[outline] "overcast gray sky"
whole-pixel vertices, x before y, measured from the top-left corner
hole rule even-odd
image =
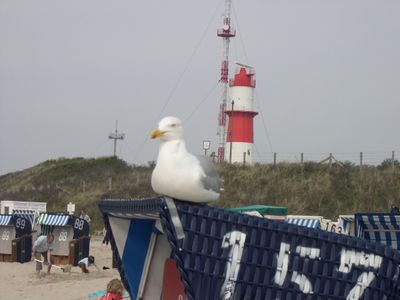
[[[27,1],[1,0],[0,8],[0,174],[23,169],[49,159],[64,157],[99,157],[113,154],[113,143],[107,138],[117,121],[126,138],[118,147],[118,155],[130,163],[143,164],[156,159],[159,143],[148,138],[150,130],[156,127],[161,116],[174,115],[184,120],[188,147],[191,152],[202,153],[202,140],[210,139],[213,152],[217,146],[217,118],[219,102],[218,84],[222,42],[215,34],[222,23],[223,1],[210,0],[126,1],[85,0],[62,1],[46,0]],[[255,120],[256,160],[270,161],[275,150],[282,159],[295,160],[302,151],[310,157],[330,152],[356,159],[359,151],[368,152],[371,161],[390,156],[392,149],[400,156],[399,136],[400,126],[400,0],[261,0],[257,1],[233,0],[232,23],[239,33],[231,42],[231,78],[235,60],[255,66],[257,82],[255,108],[260,113]]]

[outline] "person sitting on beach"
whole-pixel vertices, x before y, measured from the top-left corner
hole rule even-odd
[[[122,300],[122,296],[124,292],[124,288],[121,281],[118,279],[113,279],[107,284],[107,288],[106,295],[103,296],[99,299],[102,300]]]
[[[46,237],[46,235],[42,235],[38,237],[36,241],[34,243],[32,249],[32,258],[31,256],[32,261],[37,260],[36,263],[36,277],[40,279],[40,272],[42,269],[42,264],[41,259],[43,256],[43,262],[44,264],[48,263],[47,274],[50,274],[50,272],[52,265],[52,261],[51,252],[52,252],[54,248],[53,247],[54,235],[49,233]]]
[[[94,256],[90,256],[82,259],[78,262],[78,265],[81,269],[83,273],[89,273],[89,271],[88,267],[91,266],[95,266],[98,271],[99,271],[99,269],[95,263],[95,259]]]

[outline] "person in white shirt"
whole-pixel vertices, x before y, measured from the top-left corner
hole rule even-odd
[[[49,233],[46,237],[46,235],[42,235],[38,237],[36,241],[34,243],[32,249],[32,258],[31,256],[32,261],[36,259],[41,260],[43,256],[43,258],[44,264],[48,263],[47,274],[50,274],[50,272],[52,265],[52,261],[51,252],[52,252],[54,248],[53,247],[54,235]],[[42,263],[37,261],[36,264],[36,277],[40,279],[40,272],[42,269]]]
[[[82,259],[78,262],[78,265],[81,269],[83,273],[89,273],[89,266],[94,266],[99,272],[99,269],[95,263],[95,259],[94,256],[90,256]]]

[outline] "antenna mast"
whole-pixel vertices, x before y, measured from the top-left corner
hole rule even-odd
[[[123,140],[125,136],[125,134],[123,133],[118,133],[118,119],[116,122],[116,127],[115,132],[110,133],[109,135],[109,139],[113,139],[114,141],[114,158],[116,155],[116,150],[117,140]]]
[[[217,29],[217,36],[223,38],[223,46],[221,68],[219,81],[221,88],[220,105],[218,118],[219,124],[219,133],[218,131],[219,139],[218,152],[217,156],[219,162],[223,162],[224,158],[226,134],[226,117],[225,113],[227,102],[228,75],[229,73],[229,48],[230,38],[235,36],[236,32],[234,29],[232,29],[230,24],[231,0],[225,0],[225,10],[223,18],[223,25],[222,29]]]

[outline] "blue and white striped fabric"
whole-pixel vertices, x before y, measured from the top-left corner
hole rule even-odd
[[[350,227],[351,229],[351,226],[354,222],[354,216],[349,216],[341,215],[343,216],[339,216],[339,223],[341,223],[343,230],[343,232],[347,234],[354,235],[354,232],[351,232]]]
[[[300,226],[304,226],[310,228],[320,228],[321,226],[320,221],[319,219],[315,219],[297,218],[287,218],[286,221],[287,223],[296,225]]]
[[[35,212],[34,210],[19,210],[13,209],[13,215],[19,216],[29,220],[32,225],[33,225],[34,220]]]
[[[57,226],[63,226],[67,225],[68,221],[69,221],[70,217],[69,215],[51,214],[43,213],[45,214],[41,214],[39,218],[39,223],[40,225]]]
[[[5,226],[9,225],[12,218],[12,216],[10,215],[0,215],[0,226]]]
[[[392,247],[400,251],[400,214],[384,213],[367,213],[363,214],[359,213],[355,214],[356,230],[356,236],[372,241],[378,242]]]

